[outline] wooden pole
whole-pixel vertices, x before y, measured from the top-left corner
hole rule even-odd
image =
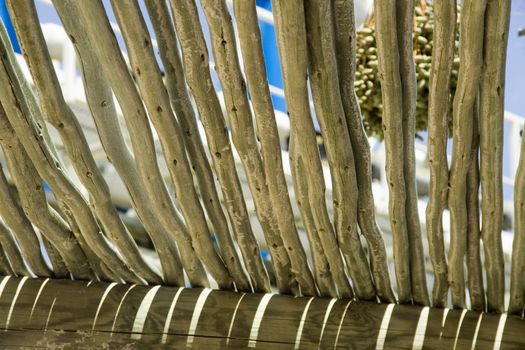
[[[462,310],[454,310],[391,304],[383,304],[317,297],[295,298],[283,295],[242,293],[204,289],[196,289],[63,280],[17,278],[8,276],[0,278],[0,347],[37,345],[45,347],[98,347],[105,344],[111,347],[187,347],[213,349],[229,347],[236,348],[306,349],[315,348],[396,349],[407,348],[442,349],[463,348],[496,349],[519,348],[525,346],[522,330],[525,321],[519,317]]]
[[[482,235],[485,251],[485,268],[487,275],[487,307],[489,311],[503,312],[504,308],[505,276],[503,251],[501,237],[503,214],[503,150],[505,79],[506,56],[511,7],[510,0],[500,1],[491,0],[487,2],[484,26],[485,24],[483,55],[483,62],[480,85],[480,176],[482,192]]]
[[[229,216],[231,225],[243,257],[254,291],[270,291],[270,286],[266,270],[260,257],[259,248],[251,227],[246,204],[235,165],[232,148],[219,100],[214,89],[209,69],[208,53],[203,33],[200,24],[196,3],[192,0],[171,1],[175,25],[180,41],[186,79],[195,100],[206,135],[214,169],[221,187],[225,205]]]
[[[222,289],[233,289],[233,280],[223,261],[215,250],[212,241],[203,208],[195,190],[190,164],[186,154],[182,130],[172,110],[168,93],[163,83],[160,69],[157,64],[151,44],[151,39],[137,1],[111,1],[112,7],[122,32],[128,51],[130,61],[140,93],[150,120],[154,126],[160,141],[166,162],[174,187],[176,197],[189,232],[196,255],[205,266],[210,276],[214,278]]]
[[[301,287],[302,296],[315,293],[315,288],[312,276],[307,263],[307,259],[304,249],[301,244],[295,223],[282,163],[282,157],[276,120],[268,83],[263,52],[261,34],[259,30],[255,2],[234,1],[238,36],[243,58],[245,74],[256,119],[256,132],[260,143],[262,163],[264,167],[265,177],[271,204],[274,208],[274,212],[284,244],[290,257],[291,269],[297,282]]]
[[[114,166],[130,195],[132,204],[154,245],[162,268],[164,284],[177,286],[184,284],[182,268],[179,255],[175,241],[171,237],[168,228],[155,218],[154,209],[150,204],[150,199],[147,192],[143,190],[144,186],[138,170],[134,155],[126,144],[117,115],[116,109],[109,83],[99,65],[99,61],[94,51],[93,46],[86,33],[81,26],[77,26],[77,19],[80,14],[77,4],[71,1],[54,1],[55,8],[70,39],[76,50],[78,58],[81,62],[82,79],[88,104],[103,148],[109,160]]]
[[[426,229],[430,256],[434,271],[434,285],[432,293],[432,302],[434,306],[441,307],[445,305],[449,287],[447,278],[448,272],[444,245],[442,216],[447,203],[448,187],[448,169],[447,156],[448,126],[450,99],[450,79],[453,63],[454,55],[456,15],[456,0],[438,1],[434,5],[435,17],[434,34],[434,48],[431,65],[428,110],[428,154],[430,175],[429,182],[429,197],[426,212]]]
[[[463,5],[461,22],[460,55],[461,61],[459,69],[458,83],[453,104],[453,142],[452,160],[450,169],[449,192],[448,202],[450,210],[451,224],[450,234],[451,238],[448,260],[449,264],[448,275],[451,290],[452,302],[455,307],[466,307],[464,265],[466,252],[468,221],[467,213],[466,190],[467,177],[469,165],[472,140],[472,112],[478,93],[482,65],[483,41],[481,35],[484,29],[484,17],[486,1],[465,1]]]
[[[291,125],[291,134],[297,144],[291,150],[290,156],[292,164],[300,158],[305,169],[304,173],[305,181],[295,183],[295,185],[307,186],[296,191],[307,193],[313,220],[325,253],[332,277],[337,287],[338,292],[341,297],[348,297],[354,295],[344,270],[344,266],[335,236],[334,230],[327,211],[325,193],[325,185],[318,147],[315,141],[315,131],[310,112],[307,82],[307,49],[304,7],[303,1],[291,1],[273,0],[272,4],[278,48],[289,117]]]
[[[377,294],[381,301],[388,302],[396,301],[393,293],[387,263],[387,255],[381,231],[376,221],[374,200],[372,190],[372,171],[370,146],[363,126],[362,115],[354,87],[356,68],[356,28],[354,14],[354,1],[338,0],[334,2],[335,39],[337,54],[337,66],[339,78],[339,86],[348,129],[354,152],[357,184],[358,188],[358,223],[362,233],[367,241],[370,254],[370,267],[375,284]]]
[[[123,260],[134,273],[151,283],[158,283],[162,281],[159,277],[144,261],[135,242],[118,215],[111,201],[109,188],[95,162],[82,129],[75,115],[64,99],[57,76],[54,72],[52,62],[39,23],[35,5],[29,2],[10,2],[10,12],[19,36],[19,40],[26,58],[39,98],[44,118],[58,130],[65,149],[80,181],[89,193],[90,198],[89,202],[105,233],[119,250]]]
[[[317,119],[320,125],[331,175],[334,213],[333,223],[338,244],[345,259],[348,272],[352,280],[355,293],[360,300],[375,300],[376,292],[366,257],[359,236],[357,220],[358,206],[358,191],[354,158],[354,154],[346,121],[339,86],[335,45],[334,25],[332,20],[333,12],[330,2],[309,0],[304,2],[306,32],[308,52],[308,71]]]
[[[140,95],[131,76],[107,17],[102,3],[89,1],[90,2],[77,2],[81,20],[80,24],[85,30],[107,78],[122,109],[131,140],[132,147],[137,165],[137,169],[143,181],[144,189],[150,198],[156,198],[149,202],[154,209],[161,224],[167,228],[177,243],[181,257],[181,262],[193,286],[207,286],[209,282],[201,262],[195,254],[190,235],[184,223],[169,194],[161,174],[157,159],[151,155],[156,153],[151,129],[146,111]]]
[[[166,87],[169,95],[172,108],[182,129],[188,157],[195,174],[203,204],[216,236],[222,257],[235,283],[237,290],[247,291],[251,288],[248,278],[244,272],[239,254],[236,250],[224,211],[221,204],[213,176],[211,165],[204,148],[198,128],[197,119],[190,97],[186,83],[178,42],[173,22],[166,2],[162,0],[146,0],[145,4],[154,30],[160,56],[162,60],[165,76]]]
[[[413,42],[414,0],[397,1],[396,8],[397,37],[399,50],[399,73],[402,90],[402,119],[403,141],[403,167],[405,186],[405,211],[409,249],[409,257],[412,299],[415,304],[430,305],[427,287],[423,247],[421,236],[421,229],[418,210],[418,199],[416,181],[415,133],[416,115],[417,85],[414,58]]]
[[[405,207],[406,199],[404,168],[400,165],[404,164],[404,144],[402,119],[403,113],[403,107],[402,88],[399,70],[399,51],[396,30],[396,8],[394,2],[384,1],[375,1],[374,5],[378,58],[383,106],[383,113],[382,120],[385,139],[387,181],[389,188],[389,214],[392,234],[397,287],[398,300],[403,303],[408,303],[412,301],[410,267],[410,254]]]

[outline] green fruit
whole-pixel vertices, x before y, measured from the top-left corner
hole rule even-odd
[[[365,129],[369,135],[374,135],[383,138],[382,117],[383,107],[382,103],[381,86],[378,75],[377,50],[375,40],[375,32],[373,27],[364,27],[357,30],[356,71],[356,80],[354,84],[356,92],[363,116],[363,122]],[[416,131],[426,130],[427,126],[429,83],[432,57],[434,16],[432,5],[428,3],[422,7],[419,2],[415,8],[415,12],[413,44],[417,83],[416,122]],[[454,67],[451,74],[451,82],[450,91],[452,99],[454,93],[457,80],[459,64],[458,52],[454,58]],[[456,51],[459,46],[459,34],[456,34]],[[450,110],[450,124],[451,126],[452,114]]]

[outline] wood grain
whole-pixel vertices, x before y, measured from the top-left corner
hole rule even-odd
[[[121,348],[161,348],[186,347],[216,349],[228,347],[245,348],[252,346],[265,349],[316,348],[376,349],[378,335],[388,305],[319,297],[294,297],[276,294],[271,297],[262,316],[256,340],[253,336],[253,321],[265,294],[245,293],[189,288],[158,287],[124,284],[111,285],[107,283],[49,279],[26,279],[21,289],[22,278],[0,277],[0,284],[5,286],[0,291],[0,348],[7,348]],[[457,349],[468,348],[476,341],[476,348],[493,348],[500,319],[500,314],[482,314],[472,311],[454,310],[446,310],[446,320],[443,319],[444,309],[430,308],[423,338],[423,349],[452,349],[456,341]],[[417,324],[423,310],[420,306],[395,305],[386,328],[384,349],[412,348]],[[521,335],[525,321],[515,316],[507,316],[503,329],[500,349],[525,347],[525,340]],[[145,301],[145,297],[153,288],[157,289],[147,313],[138,313]],[[133,327],[142,316],[144,321],[141,333],[133,333]],[[201,309],[195,306],[205,291],[209,293]],[[194,332],[189,336],[190,325],[199,313]],[[178,296],[170,319],[166,322],[172,302]],[[303,326],[301,336],[297,336],[301,322]],[[5,321],[11,313],[8,327]],[[93,326],[95,314],[98,320]]]

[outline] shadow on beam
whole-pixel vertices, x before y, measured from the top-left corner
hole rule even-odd
[[[525,321],[517,317],[492,314],[481,314],[470,311],[426,308],[389,304],[379,304],[322,298],[296,298],[280,295],[235,293],[216,290],[142,286],[79,281],[0,277],[0,348],[95,348],[114,349],[177,348],[192,347],[197,349],[238,348],[287,349],[328,349],[339,348],[364,349],[525,349]]]

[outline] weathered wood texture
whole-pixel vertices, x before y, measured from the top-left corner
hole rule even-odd
[[[178,288],[63,280],[2,277],[0,281],[0,348],[46,347],[85,348],[160,348],[187,347],[213,349],[218,348],[269,348],[274,349],[305,348],[398,349],[404,348],[431,349],[467,348],[486,349],[512,349],[525,347],[525,339],[520,334],[525,321],[515,316],[477,313],[473,311],[425,308],[404,305],[382,304],[325,298],[297,298],[281,295],[242,293],[204,289]]]

